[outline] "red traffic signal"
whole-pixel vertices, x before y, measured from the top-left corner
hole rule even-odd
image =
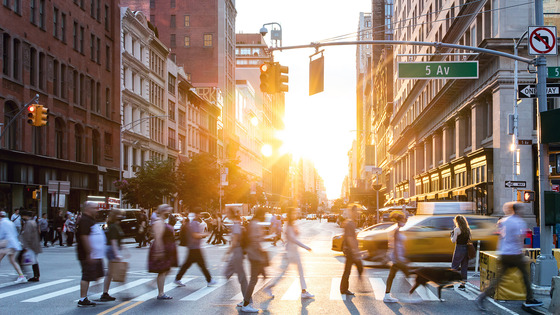
[[[28,116],[27,123],[34,126],[36,125],[37,109],[38,104],[33,104],[29,106],[28,105],[27,112],[28,110],[27,118]]]
[[[260,87],[261,91],[265,93],[269,93],[271,94],[276,92],[275,89],[275,71],[274,64],[271,62],[266,62],[260,66],[260,72],[261,70],[260,79],[261,82]]]

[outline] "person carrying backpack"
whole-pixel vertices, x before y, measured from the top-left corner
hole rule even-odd
[[[225,276],[228,280],[234,273],[236,274],[244,297],[248,284],[244,268],[244,248],[247,242],[247,233],[245,229],[241,224],[240,215],[232,208],[228,209],[227,217],[233,221],[233,225],[231,229],[231,246],[226,253],[224,257],[224,261],[228,261],[225,271]],[[243,301],[237,304],[237,307],[243,307]]]

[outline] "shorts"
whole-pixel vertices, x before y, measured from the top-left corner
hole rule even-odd
[[[0,248],[0,254],[4,254],[8,256],[16,254],[17,251],[13,248]]]
[[[95,259],[90,262],[86,260],[81,260],[80,262],[82,269],[82,281],[95,281],[102,277],[104,277],[103,260],[101,259]]]

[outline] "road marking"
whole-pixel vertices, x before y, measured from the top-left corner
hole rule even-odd
[[[111,294],[115,294],[129,289],[140,285],[150,281],[154,279],[147,278],[143,278],[145,279],[141,279],[128,283],[126,283],[117,287],[111,288],[109,290]]]
[[[118,315],[135,307],[138,306],[138,305],[143,303],[145,301],[137,301],[139,302],[135,303],[134,304],[122,309],[112,315]]]
[[[386,286],[386,285],[382,279],[383,278],[369,278],[375,297],[376,300],[383,300],[385,292]]]
[[[155,298],[158,296],[158,289],[156,289],[149,292],[135,298],[131,300],[134,301],[145,301],[150,299]],[[173,283],[169,283],[164,286],[164,292],[167,292],[177,287],[177,285],[172,282]],[[187,278],[182,282],[185,283],[194,279],[195,278]]]
[[[230,280],[222,279],[218,279],[217,281],[218,283],[214,286],[207,286],[200,289],[192,293],[181,299],[181,301],[195,301],[205,296],[214,291],[228,282]]]
[[[465,289],[465,291],[458,289],[458,284],[455,284],[454,286],[454,290],[455,292],[469,300],[475,300],[476,298],[476,296],[469,294]]]
[[[42,295],[32,298],[21,301],[23,302],[39,302],[52,298],[69,293],[80,290],[80,285],[79,285],[61,290],[54,292]]]
[[[267,283],[267,281],[261,281],[257,283],[253,292],[257,292],[261,290]],[[238,294],[231,298],[231,300],[239,301],[243,300],[243,292],[238,293]]]
[[[489,301],[499,308],[510,314],[514,315],[518,315],[519,314],[503,306],[498,303],[493,299],[492,298],[488,298]]]
[[[110,312],[123,306],[132,302],[133,301],[125,301],[113,307],[102,312],[96,315],[104,315]]]
[[[21,289],[8,292],[0,294],[0,299],[3,298],[31,291],[40,289],[42,288],[51,286],[70,281],[72,281],[72,279],[62,279],[58,280],[41,284],[28,287]]]
[[[340,291],[341,278],[332,278],[330,296],[330,300],[346,300],[346,296],[345,294],[341,294]]]
[[[299,279],[295,279],[292,283],[286,292],[282,297],[281,300],[298,300],[301,296],[301,287]]]
[[[422,299],[428,301],[437,301],[440,299],[430,290],[429,290],[427,286],[420,285],[415,291],[415,292],[419,294]],[[412,286],[414,286],[414,282],[416,282],[411,278],[406,278],[407,282]]]

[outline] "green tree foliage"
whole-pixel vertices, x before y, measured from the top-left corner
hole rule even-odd
[[[127,183],[122,187],[123,195],[123,200],[130,204],[138,205],[144,208],[154,208],[163,203],[164,197],[168,198],[175,194],[176,190],[174,176],[174,166],[172,162],[168,160],[163,160],[155,159],[146,162],[135,174],[135,177],[128,179]]]
[[[224,193],[223,203],[248,203],[250,198],[249,199],[250,187],[250,182],[248,176],[243,172],[239,166],[239,161],[235,160],[234,161],[230,161],[224,164],[228,171],[227,177],[228,185],[223,187]]]
[[[189,161],[180,163],[177,169],[176,178],[177,191],[179,200],[182,200],[184,205],[190,209],[199,206],[208,209],[216,205],[219,198],[219,190],[218,186],[219,174],[219,168],[214,157],[207,153],[195,154]]]
[[[344,200],[341,198],[339,198],[335,200],[333,206],[332,205],[331,210],[332,212],[336,212],[340,210],[344,205]]]
[[[317,212],[318,202],[318,198],[317,194],[309,191],[305,191],[303,194],[302,200],[303,202],[302,203],[309,206],[308,211],[312,213],[316,213]]]

